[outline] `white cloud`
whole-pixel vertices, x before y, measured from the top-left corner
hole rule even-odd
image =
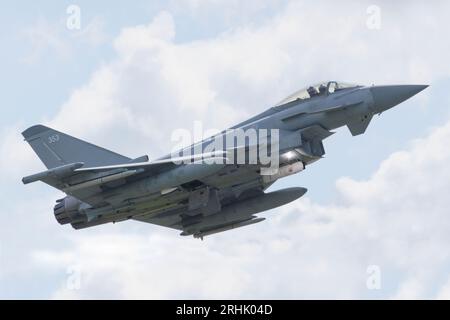
[[[80,29],[69,30],[66,25],[66,20],[62,19],[55,23],[49,21],[45,18],[41,17],[32,25],[24,29],[21,35],[29,42],[30,47],[29,52],[22,60],[27,63],[34,64],[41,62],[45,58],[49,56],[53,59],[59,59],[65,61],[74,56],[74,52],[82,45],[87,45],[88,50],[104,43],[108,38],[104,31],[105,22],[103,18],[96,16],[86,23],[81,24]]]
[[[57,56],[66,57],[70,52],[69,45],[60,35],[60,30],[56,27],[51,25],[46,19],[40,18],[35,25],[24,30],[24,35],[29,41],[31,45],[31,51],[29,55],[24,58],[24,61],[28,63],[35,63],[43,56],[50,52],[56,52]]]
[[[442,287],[439,292],[437,296],[437,299],[448,300],[450,299],[450,278]]]

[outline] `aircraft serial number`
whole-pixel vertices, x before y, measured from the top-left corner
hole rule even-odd
[[[52,135],[48,137],[48,141],[50,144],[58,142],[60,137],[59,136],[58,134],[53,134],[55,135]]]

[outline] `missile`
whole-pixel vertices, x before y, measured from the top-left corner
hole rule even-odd
[[[194,238],[199,238],[203,240],[203,237],[222,232],[242,227],[254,224],[261,222],[265,220],[265,218],[255,218],[253,219],[244,221],[225,226],[212,229],[198,233],[194,234]]]
[[[301,197],[307,192],[307,188],[297,187],[292,188],[288,188],[264,194],[254,197],[226,206],[218,213],[205,217],[199,221],[196,217],[193,217],[192,224],[189,218],[184,220],[185,227],[181,235],[191,235],[216,226],[224,225],[248,219],[250,219],[252,215],[278,207],[293,201]]]

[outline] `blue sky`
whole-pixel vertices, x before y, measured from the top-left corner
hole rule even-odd
[[[445,191],[449,189],[444,161],[450,154],[444,146],[450,116],[448,90],[450,83],[450,68],[445,63],[450,47],[442,38],[442,30],[448,29],[448,4],[437,1],[432,6],[416,0],[405,5],[380,1],[375,4],[381,11],[380,29],[367,28],[368,8],[374,3],[342,1],[338,7],[334,2],[272,1],[225,1],[174,0],[170,1],[134,1],[132,5],[104,1],[18,2],[2,5],[0,37],[2,43],[0,84],[3,88],[0,149],[2,153],[0,189],[5,200],[0,208],[6,222],[0,230],[0,297],[11,298],[245,298],[450,297],[450,257],[428,259],[425,247],[439,249],[448,245],[446,215]],[[223,129],[267,108],[296,89],[326,79],[333,79],[364,84],[423,83],[431,85],[426,91],[373,120],[366,134],[353,138],[345,127],[325,142],[326,156],[303,172],[276,183],[274,188],[300,185],[309,189],[306,197],[280,210],[272,210],[264,224],[220,235],[202,243],[179,237],[175,231],[133,222],[104,226],[79,232],[57,225],[52,213],[53,202],[62,194],[43,184],[21,185],[20,177],[40,171],[43,167],[19,134],[31,124],[43,123],[130,156],[150,155],[152,159],[170,151],[170,132],[179,127],[192,128],[193,121],[200,120],[208,127]],[[372,264],[379,265],[383,275],[383,290],[371,291],[365,287],[366,267]],[[66,29],[67,6],[77,4],[81,10],[81,30]],[[81,266],[81,289],[67,289],[70,266]],[[169,280],[165,283],[149,275],[137,276],[147,269]],[[199,282],[217,281],[217,289],[194,285]],[[192,274],[192,281],[170,276]],[[270,277],[266,285],[258,284],[258,277]],[[267,265],[267,270],[252,274],[262,263]],[[104,280],[107,273],[115,273],[114,279]],[[122,257],[129,259],[129,264],[122,266]],[[430,275],[423,275],[426,268],[434,270]],[[90,246],[93,241],[101,250]]]
[[[49,1],[34,3],[20,1],[2,5],[0,17],[4,26],[0,33],[5,48],[1,65],[3,72],[0,79],[0,83],[8,88],[4,96],[5,105],[11,106],[1,123],[6,124],[12,120],[23,119],[32,122],[38,117],[55,111],[62,104],[73,89],[83,84],[98,65],[114,57],[111,40],[125,27],[147,23],[154,15],[163,10],[172,10],[177,28],[176,43],[213,37],[225,31],[230,27],[246,21],[245,13],[228,12],[226,17],[217,5],[219,10],[213,11],[213,15],[204,15],[199,18],[187,4],[168,1],[135,1],[133,6],[117,3],[113,5],[108,1],[79,1],[75,3],[68,1],[61,1],[56,4]],[[37,25],[41,21],[56,29],[62,41],[66,41],[72,44],[67,55],[61,56],[50,48],[45,48],[37,61],[33,63],[23,63],[32,53],[32,44],[27,39],[26,32]],[[82,21],[88,23],[97,18],[101,20],[105,40],[90,47],[78,39],[73,39],[73,32],[65,28],[67,16],[66,9],[70,4],[78,4],[82,10]],[[266,8],[250,10],[251,15],[250,22],[255,23],[268,17],[277,6],[268,4]],[[42,104],[36,104],[36,101],[46,101]]]

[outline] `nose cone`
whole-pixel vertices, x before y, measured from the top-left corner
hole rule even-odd
[[[373,109],[374,113],[379,113],[384,111],[406,100],[428,87],[428,85],[389,85],[385,86],[375,86],[370,88],[373,97],[374,103]]]

